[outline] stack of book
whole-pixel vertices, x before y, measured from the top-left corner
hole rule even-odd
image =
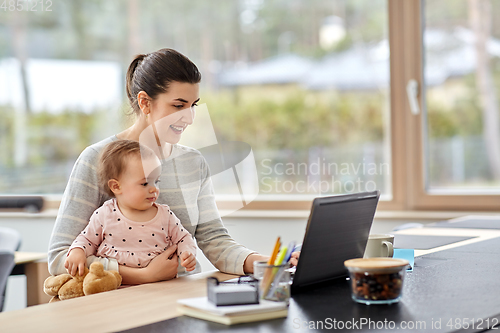
[[[277,302],[261,300],[259,304],[251,304],[227,306],[217,306],[212,303],[205,297],[198,297],[178,300],[178,310],[181,314],[227,325],[265,320],[286,317],[288,313],[288,308],[286,302]]]

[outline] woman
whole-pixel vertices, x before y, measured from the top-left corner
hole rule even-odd
[[[127,95],[136,117],[135,123],[124,131],[86,148],[76,161],[61,202],[49,246],[49,272],[54,275],[65,273],[64,264],[68,249],[76,237],[86,226],[93,211],[102,205],[110,197],[98,191],[96,170],[97,160],[100,151],[107,143],[120,139],[136,140],[146,144],[156,151],[162,162],[162,172],[158,202],[168,204],[187,230],[196,238],[198,246],[213,265],[221,271],[240,275],[253,272],[253,261],[264,260],[268,258],[248,249],[234,241],[223,226],[216,205],[208,167],[205,160],[197,150],[182,146],[177,144],[185,128],[194,122],[194,108],[199,100],[199,83],[202,77],[196,66],[186,57],[171,49],[163,49],[147,55],[138,55],[130,64],[127,74]],[[87,264],[97,260],[101,261],[106,269],[119,271],[123,278],[123,284],[137,284],[167,280],[175,277],[178,272],[178,260],[173,246],[151,261],[146,268],[134,268],[118,265],[116,260],[92,257],[87,258]],[[294,253],[293,264],[297,262],[298,254]],[[179,267],[179,273],[184,273],[183,267]],[[195,272],[201,271],[198,263]]]

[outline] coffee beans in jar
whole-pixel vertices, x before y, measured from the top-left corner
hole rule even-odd
[[[354,259],[346,261],[344,265],[348,268],[350,275],[350,281],[353,300],[361,303],[370,304],[384,304],[393,303],[399,301],[402,292],[404,276],[408,261],[400,259],[384,258],[372,258],[368,259]]]

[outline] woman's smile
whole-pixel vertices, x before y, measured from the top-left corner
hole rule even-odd
[[[170,128],[175,132],[173,133],[180,134],[185,130],[186,126],[180,126],[170,125]]]

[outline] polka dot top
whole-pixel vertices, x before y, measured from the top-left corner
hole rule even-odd
[[[158,207],[158,212],[154,218],[146,222],[135,222],[125,217],[118,208],[115,197],[107,201],[93,213],[87,226],[74,241],[69,251],[74,248],[80,248],[84,250],[87,256],[94,255],[101,257],[112,258],[116,259],[120,265],[131,267],[145,267],[156,256],[174,244],[178,245],[177,254],[188,251],[196,255],[196,245],[191,235],[183,226],[167,205],[154,204]]]

